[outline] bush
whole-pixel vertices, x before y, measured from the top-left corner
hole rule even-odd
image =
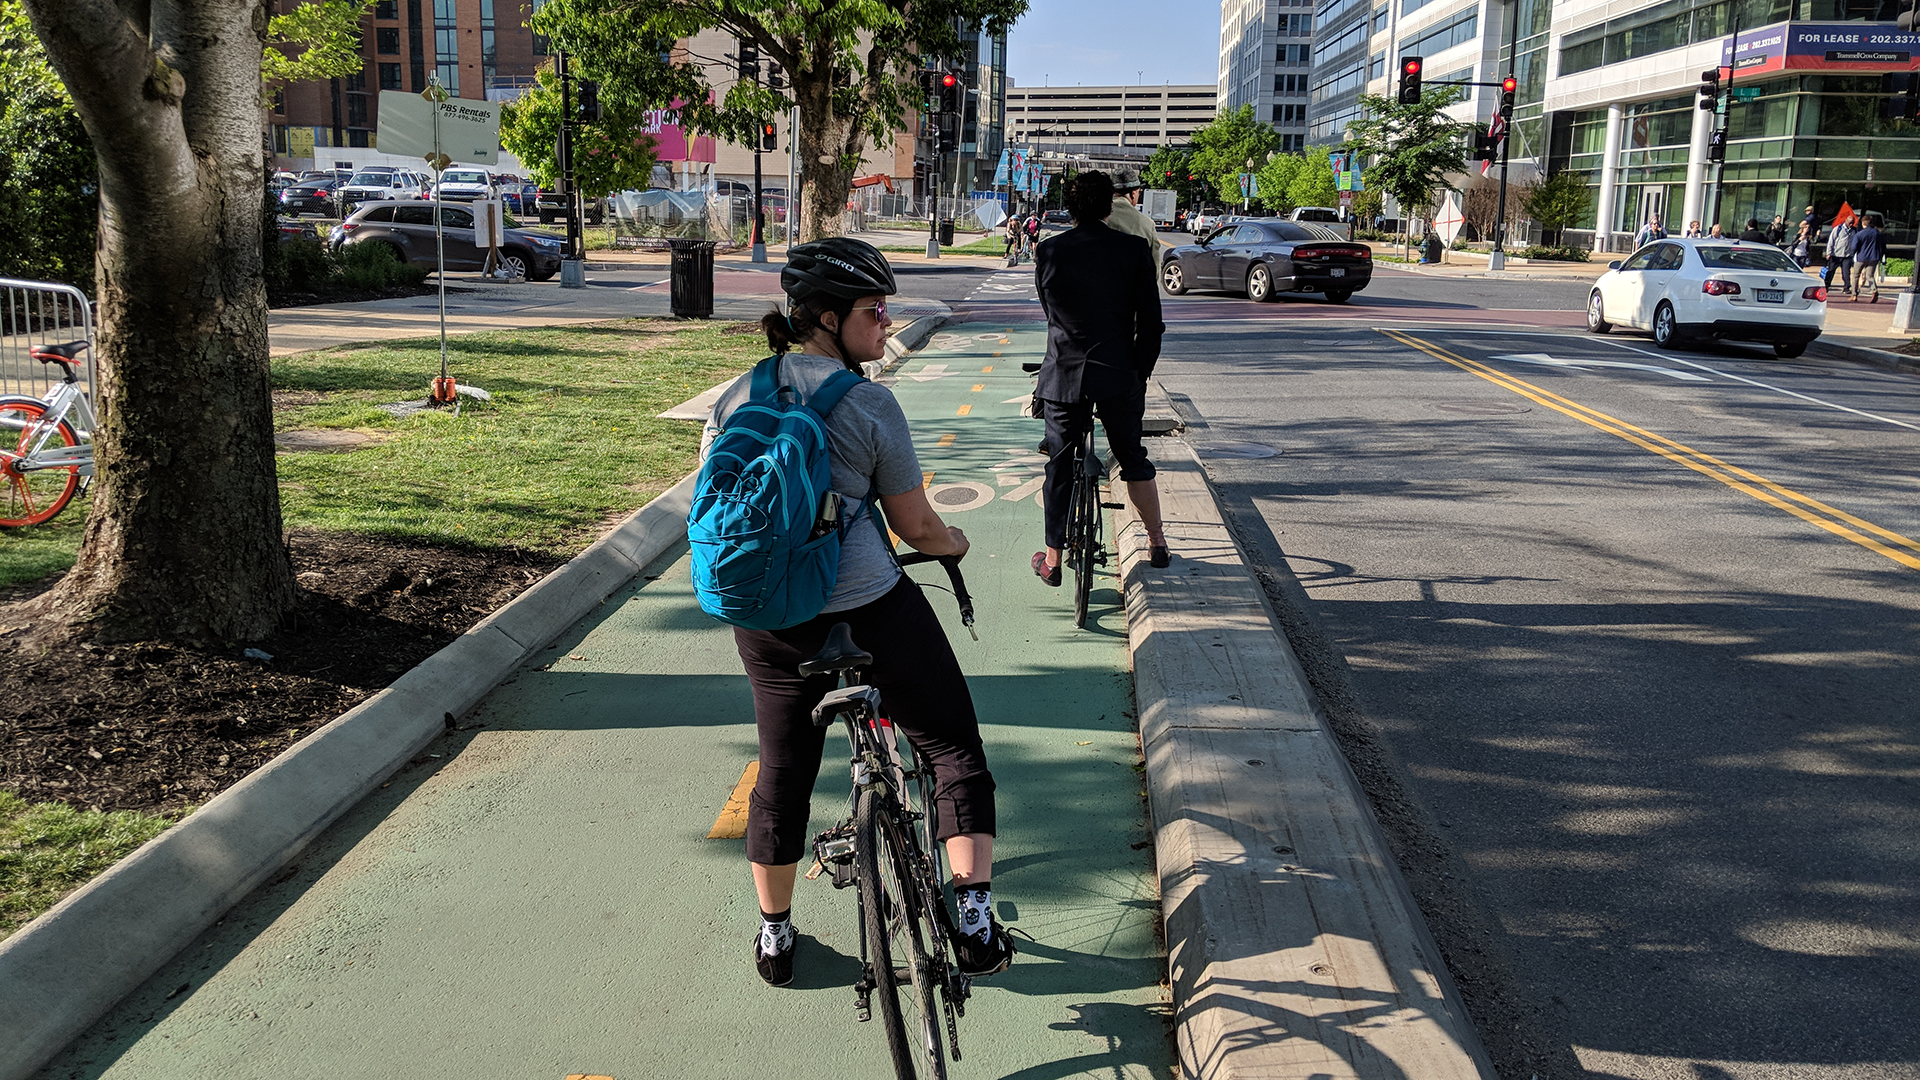
[[[1570,246],[1555,246],[1533,245],[1513,253],[1516,257],[1536,261],[1588,262],[1591,252],[1582,248]]]
[[[428,273],[424,268],[411,266],[402,262],[390,246],[379,241],[345,245],[333,256],[339,286],[352,290],[377,291],[398,286],[414,286],[423,282]]]
[[[321,242],[313,240],[297,240],[284,243],[277,242],[267,249],[264,270],[269,289],[309,293],[322,291],[329,287],[335,275],[332,259]]]
[[[1908,277],[1912,275],[1914,267],[1913,260],[1888,258],[1884,264],[1883,271],[1887,276]]]

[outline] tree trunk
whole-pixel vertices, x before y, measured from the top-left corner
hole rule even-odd
[[[841,162],[850,154],[856,161],[864,143],[856,126],[834,114],[832,72],[828,62],[822,62],[794,75],[793,89],[800,111],[800,137],[799,141],[801,200],[797,239],[804,242],[841,234],[851,178]]]
[[[295,597],[291,566],[282,535],[273,450],[262,254],[263,174],[259,115],[261,54],[268,12],[262,0],[153,0],[147,5],[96,0],[26,0],[27,10],[99,153],[101,223],[97,278],[99,305],[97,462],[92,505],[77,565],[38,605],[60,628],[109,640],[152,638],[228,643],[258,639],[274,630]]]

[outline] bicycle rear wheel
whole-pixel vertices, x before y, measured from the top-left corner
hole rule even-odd
[[[939,992],[928,953],[926,912],[915,881],[911,849],[890,811],[890,801],[877,788],[861,791],[856,808],[856,858],[863,923],[874,991],[899,1080],[946,1080]],[[896,962],[906,966],[896,971]]]
[[[57,515],[71,499],[79,484],[79,466],[40,470],[24,471],[21,466],[37,451],[55,447],[72,447],[80,442],[72,427],[64,420],[50,424],[45,421],[45,404],[37,399],[21,397],[0,398],[0,528],[42,524]]]
[[[1073,524],[1070,532],[1074,552],[1073,563],[1075,572],[1074,624],[1077,629],[1086,626],[1090,593],[1099,548],[1100,524],[1099,489],[1097,464],[1090,447],[1077,464],[1072,505]]]

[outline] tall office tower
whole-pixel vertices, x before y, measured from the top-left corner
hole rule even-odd
[[[1273,126],[1281,135],[1281,149],[1290,152],[1304,149],[1308,126],[1308,77],[1313,55],[1314,25],[1313,0],[1222,0],[1217,98],[1222,113],[1252,104],[1257,118]]]

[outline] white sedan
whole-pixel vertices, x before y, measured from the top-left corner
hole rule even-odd
[[[1607,333],[1615,324],[1650,330],[1660,348],[1678,348],[1690,339],[1726,339],[1770,343],[1780,358],[1799,357],[1824,328],[1827,289],[1809,276],[1778,248],[1766,243],[1702,238],[1670,238],[1649,243],[1624,261],[1616,261],[1596,282],[1589,299],[1586,322],[1591,333]]]

